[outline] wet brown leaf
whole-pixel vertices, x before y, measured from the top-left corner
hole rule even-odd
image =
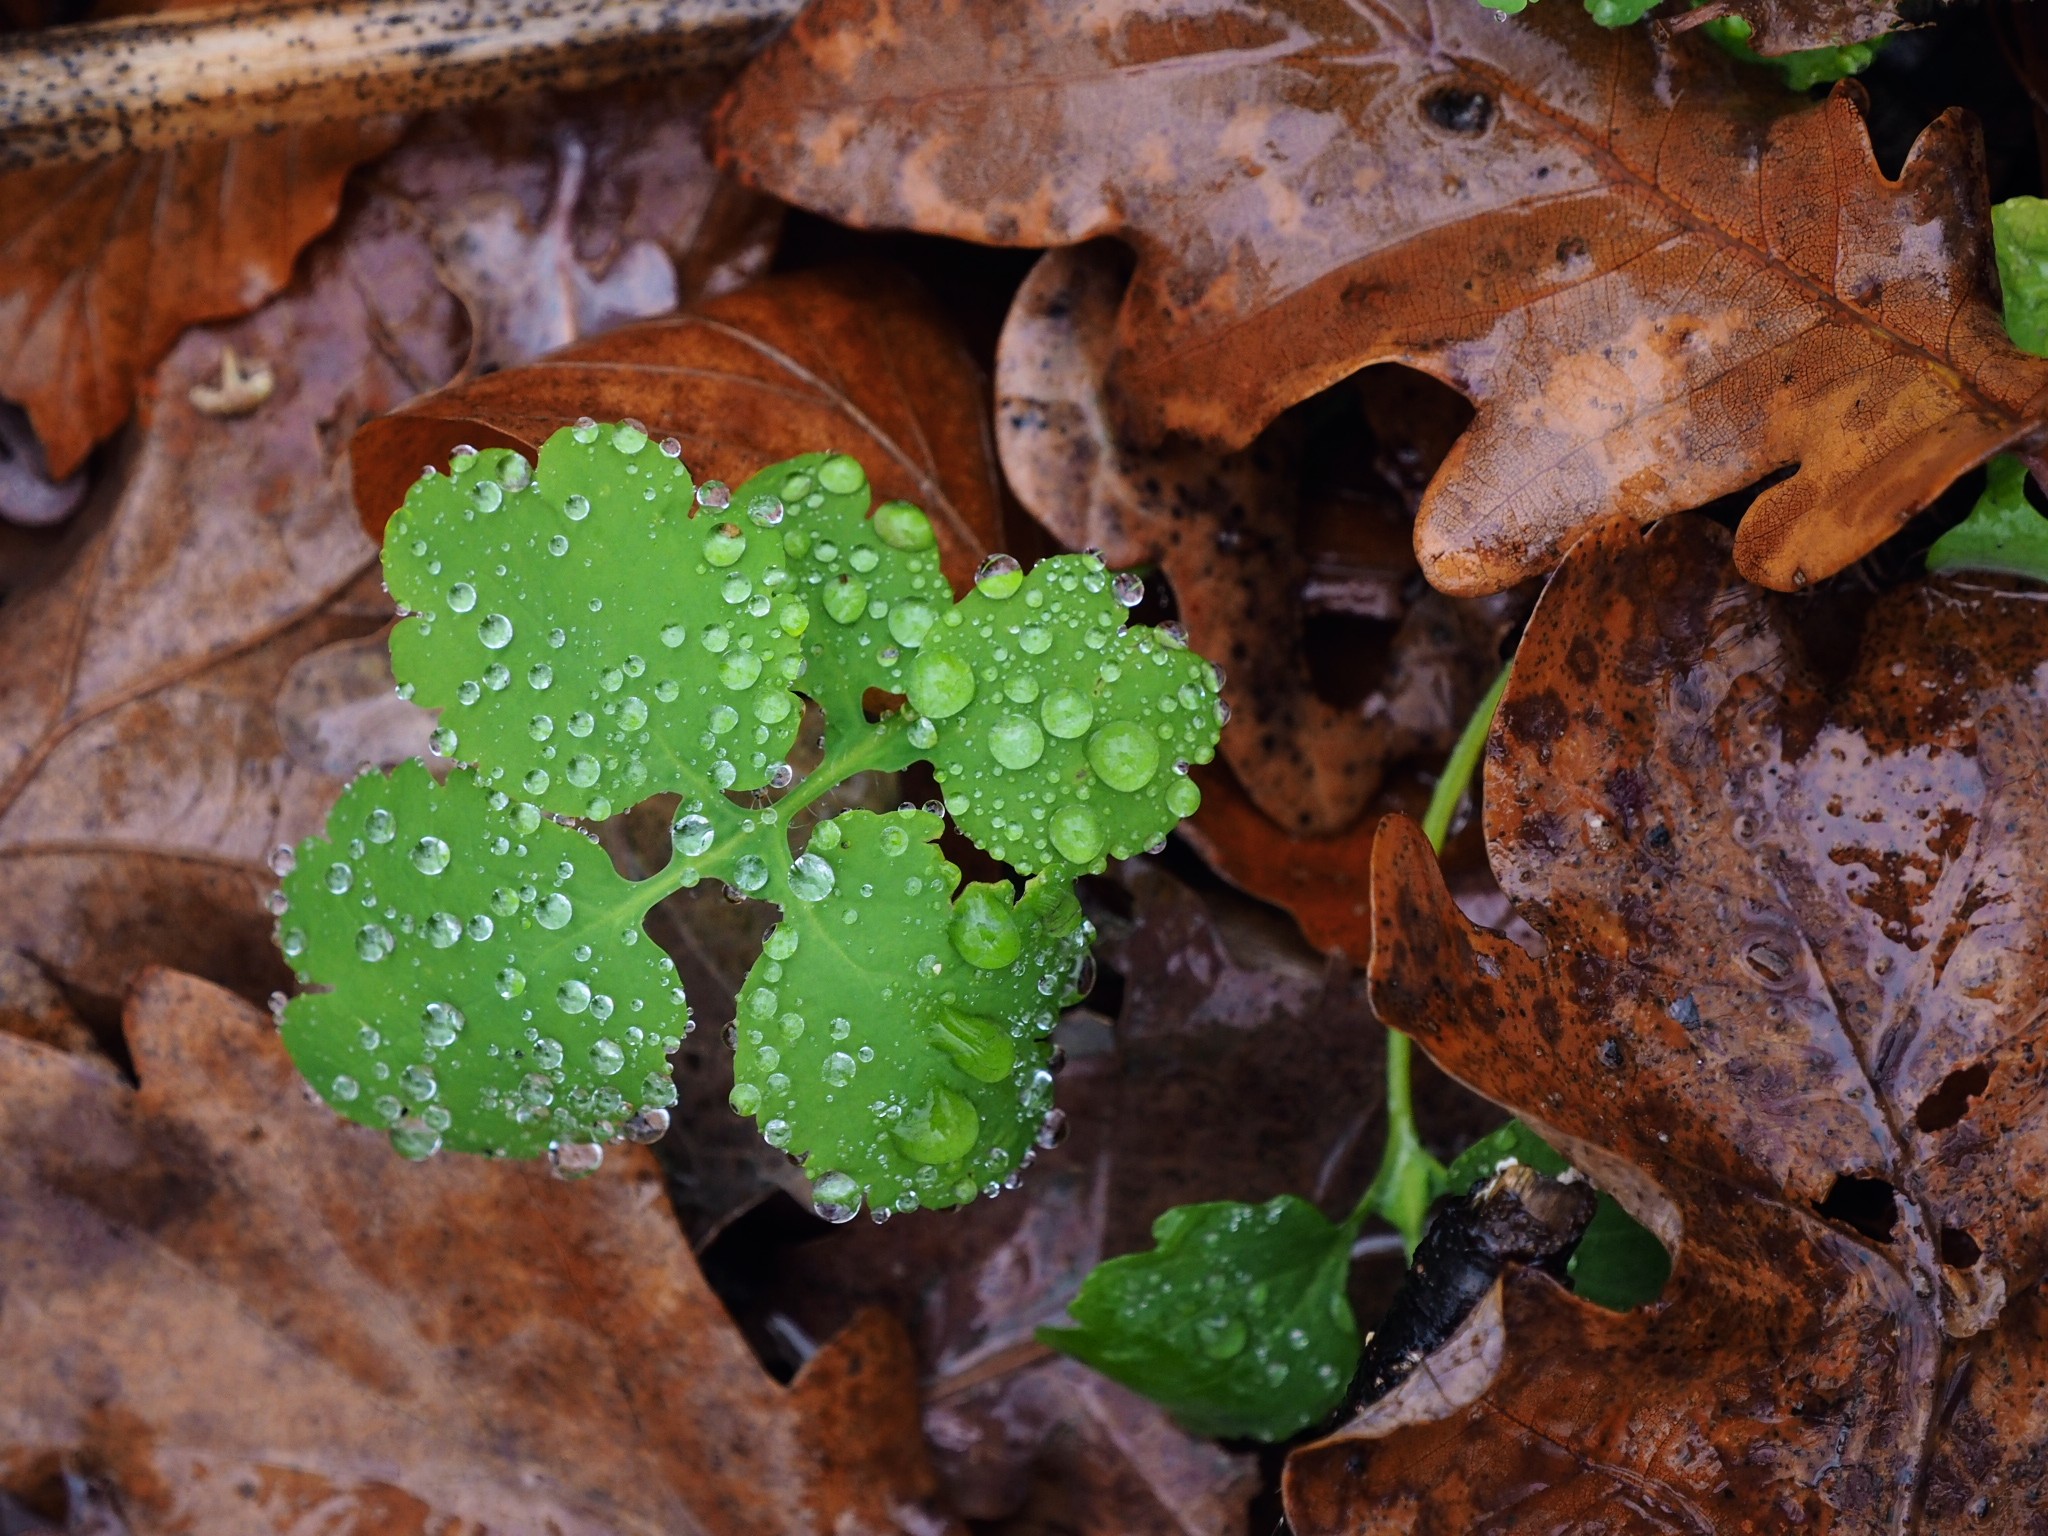
[[[1160,566],[1195,648],[1227,668],[1225,696],[1235,715],[1221,754],[1264,812],[1288,831],[1330,832],[1351,824],[1379,786],[1388,763],[1410,754],[1445,752],[1495,670],[1505,615],[1499,602],[1458,602],[1427,591],[1410,601],[1406,517],[1397,506],[1386,520],[1402,537],[1393,550],[1372,550],[1362,569],[1318,561],[1311,542],[1329,536],[1304,478],[1305,429],[1283,421],[1243,452],[1225,453],[1184,442],[1147,450],[1121,438],[1105,390],[1128,265],[1112,246],[1051,252],[1038,263],[1014,300],[997,355],[997,442],[1010,483],[1033,515],[1069,547],[1098,547],[1112,566]],[[1309,658],[1311,614],[1359,611],[1390,635],[1363,699],[1340,704],[1321,697]],[[1371,509],[1342,505],[1328,522],[1369,525]]]
[[[1590,537],[1568,559],[1536,610],[1488,753],[1487,826],[1495,873],[1548,947],[1544,961],[1460,918],[1413,823],[1385,823],[1374,848],[1372,1003],[1451,1073],[1527,1118],[1665,1239],[1677,1263],[1663,1300],[1625,1316],[1602,1312],[1531,1271],[1509,1277],[1491,1380],[1380,1440],[1340,1435],[1296,1455],[1288,1476],[1289,1509],[1298,1532],[1760,1531],[2034,1530],[2048,1387],[2041,1335],[2048,1146],[2039,1055],[2047,1001],[2041,764],[2048,741],[2048,640],[2039,591],[1983,579],[1929,578],[1879,601],[1849,674],[1833,681],[1809,661],[1795,631],[1798,605],[1743,584],[1717,526],[1692,517]]]
[[[831,1341],[787,1390],[767,1377],[702,1279],[668,1211],[651,1157],[633,1148],[588,1183],[555,1182],[540,1168],[463,1157],[407,1168],[380,1139],[311,1102],[263,1014],[196,978],[152,970],[130,998],[125,1026],[140,1089],[103,1061],[0,1035],[0,1268],[8,1278],[0,1335],[10,1385],[0,1405],[0,1481],[16,1487],[53,1463],[91,1467],[115,1487],[135,1529],[262,1533],[308,1528],[402,1531],[914,1533],[935,1536],[956,1528],[924,1505],[934,1485],[918,1434],[915,1368],[901,1328],[874,1312]]]
[[[532,455],[549,434],[582,416],[643,421],[655,437],[675,436],[695,477],[738,483],[764,464],[827,445],[855,455],[867,468],[878,499],[902,496],[932,515],[947,575],[962,587],[1000,539],[1001,503],[988,436],[986,379],[940,315],[907,278],[879,269],[808,272],[769,279],[670,319],[634,326],[426,397],[358,432],[353,452],[357,504],[365,527],[377,536],[424,464],[443,463],[456,444],[516,447]]]
[[[565,141],[586,144],[590,158],[570,244],[592,253],[643,241],[690,253],[714,218],[717,180],[690,142],[688,98],[672,94],[640,130],[664,154],[645,159],[613,103],[564,104],[545,133],[518,134],[490,113],[432,117],[378,170],[332,236],[311,249],[293,286],[244,322],[188,333],[154,373],[137,429],[78,518],[70,557],[0,605],[0,652],[10,682],[0,690],[0,932],[100,1015],[111,1013],[139,966],[169,963],[259,998],[290,979],[270,942],[265,859],[272,847],[314,831],[343,780],[366,761],[388,763],[422,752],[430,717],[395,700],[380,633],[393,614],[351,502],[345,449],[359,423],[447,380],[463,362],[472,335],[463,307],[437,278],[431,232],[479,195],[545,211]],[[270,367],[276,387],[251,415],[207,416],[190,399],[229,347]],[[722,235],[711,243],[737,253],[747,244]]]
[[[395,145],[403,125],[388,117],[299,128],[247,139],[190,143],[168,151],[28,169],[0,176],[0,200],[9,210],[0,256],[0,394],[24,406],[46,451],[51,477],[62,480],[127,419],[143,382],[189,325],[248,313],[288,284],[297,255],[334,221],[349,171]]]
[[[1415,533],[1424,572],[1444,592],[1495,592],[1553,564],[1578,533],[1611,518],[1650,519],[1791,470],[1748,511],[1736,549],[1744,574],[1785,590],[1843,568],[2000,446],[2037,443],[2048,365],[2011,348],[1997,313],[1980,143],[1966,116],[1948,112],[1924,133],[1895,184],[1876,167],[1853,85],[1803,104],[1693,35],[1660,55],[1650,28],[1603,31],[1577,5],[1548,3],[1507,21],[1466,0],[1297,0],[1257,7],[1221,0],[1074,7],[1041,0],[821,0],[753,63],[720,110],[723,155],[745,174],[793,201],[846,220],[1033,247],[1117,236],[1135,251],[1136,275],[1118,316],[1109,389],[1136,441],[1185,436],[1241,448],[1287,408],[1369,363],[1394,360],[1434,374],[1475,401],[1478,415],[1431,485]]]

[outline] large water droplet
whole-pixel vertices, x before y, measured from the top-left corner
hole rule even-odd
[[[1044,737],[1037,723],[1021,715],[1003,715],[989,730],[987,741],[991,756],[1002,766],[1014,770],[1026,768],[1039,761],[1044,752]]]
[[[537,902],[534,909],[535,920],[545,929],[558,930],[567,925],[573,916],[573,905],[569,897],[557,890],[546,895]]]
[[[1022,567],[1015,557],[1004,553],[996,553],[984,560],[975,575],[975,588],[985,597],[996,600],[1007,600],[1019,590],[1023,581]]]
[[[942,1085],[934,1088],[924,1103],[906,1112],[891,1128],[891,1134],[909,1156],[924,1164],[941,1165],[957,1161],[972,1150],[980,1129],[980,1116],[971,1101],[956,1091]]]
[[[512,641],[514,631],[511,619],[500,613],[492,613],[479,622],[478,632],[481,642],[486,648],[494,650],[502,649]]]
[[[556,1143],[550,1146],[549,1155],[553,1173],[563,1179],[576,1179],[590,1176],[599,1170],[604,1160],[604,1147],[596,1142],[573,1143]]]
[[[983,970],[1001,970],[1011,965],[1022,951],[1022,935],[1013,913],[1007,885],[979,883],[968,886],[955,903],[948,933],[955,949],[971,964]]]
[[[910,552],[932,548],[937,540],[927,515],[908,501],[891,500],[876,508],[872,516],[871,525],[876,536],[885,544],[895,549]]]
[[[1150,782],[1156,773],[1160,759],[1159,743],[1156,735],[1144,725],[1129,719],[1108,722],[1091,737],[1087,745],[1088,761],[1103,782],[1118,791],[1133,792]]]
[[[1015,1066],[1015,1048],[1006,1030],[994,1020],[940,1004],[926,1035],[939,1047],[969,1076],[980,1082],[995,1083],[1005,1080]]]
[[[846,1052],[834,1051],[825,1056],[821,1064],[821,1076],[826,1083],[834,1087],[846,1087],[853,1081],[858,1069],[854,1058]]]
[[[949,718],[964,709],[974,697],[975,679],[971,665],[956,655],[943,651],[923,651],[910,667],[905,691],[911,704],[923,715],[933,719]]]
[[[733,565],[744,555],[746,547],[746,535],[738,525],[730,523],[719,524],[706,538],[703,546],[706,562],[715,567],[728,567]]]
[[[457,582],[448,590],[448,606],[456,613],[467,613],[473,609],[477,600],[477,594],[474,586],[466,582]]]
[[[1102,854],[1106,841],[1100,822],[1086,806],[1074,804],[1062,808],[1049,820],[1048,833],[1053,846],[1064,858],[1078,865],[1092,865]]]
[[[1094,706],[1087,696],[1071,688],[1059,688],[1047,693],[1040,706],[1040,717],[1047,732],[1060,739],[1077,739],[1086,734],[1094,720]]]
[[[629,417],[613,426],[610,436],[612,446],[622,454],[637,455],[647,446],[649,440],[645,425]]]
[[[791,891],[798,899],[811,902],[822,900],[833,891],[835,880],[835,873],[831,864],[818,855],[807,851],[796,859],[788,877]]]
[[[1126,608],[1135,608],[1143,599],[1145,589],[1143,581],[1136,572],[1118,572],[1112,582],[1112,592],[1117,602]]]
[[[1248,1340],[1248,1329],[1241,1318],[1225,1313],[1216,1313],[1199,1319],[1196,1324],[1197,1339],[1204,1353],[1213,1359],[1224,1360],[1233,1358],[1242,1352]]]
[[[862,1201],[862,1189],[858,1182],[846,1173],[834,1170],[826,1173],[817,1180],[813,1190],[814,1209],[819,1216],[832,1224],[844,1224],[858,1215]]]
[[[430,835],[420,839],[411,851],[410,860],[414,867],[422,873],[431,876],[438,875],[446,869],[450,861],[450,850],[448,844],[441,839]]]
[[[592,1068],[601,1075],[607,1076],[614,1075],[623,1068],[625,1058],[623,1050],[616,1042],[606,1038],[599,1038],[589,1047],[589,1056]]]
[[[684,856],[694,858],[708,852],[715,842],[716,832],[710,820],[700,814],[691,813],[679,818],[672,829],[673,846]]]
[[[856,493],[868,482],[863,466],[851,456],[842,454],[829,457],[817,467],[816,476],[819,483],[825,490],[834,494],[845,495]]]
[[[355,951],[361,960],[372,963],[380,962],[389,956],[395,948],[395,938],[389,930],[378,924],[368,924],[359,929],[355,942]]]
[[[731,881],[740,891],[752,893],[759,890],[767,883],[769,872],[766,862],[758,856],[749,854],[736,861]]]

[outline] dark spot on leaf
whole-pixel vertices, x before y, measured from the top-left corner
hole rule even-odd
[[[1915,1113],[1915,1122],[1923,1132],[1935,1132],[1955,1126],[1968,1112],[1970,1099],[1982,1093],[1988,1084],[1989,1068],[1979,1064],[1951,1072],[1934,1091],[1922,1101]]]
[[[1475,136],[1484,131],[1491,119],[1494,109],[1493,100],[1482,91],[1469,91],[1453,86],[1442,86],[1425,97],[1424,109],[1431,121],[1450,132]]]
[[[1940,1232],[1939,1247],[1942,1264],[1953,1268],[1966,1269],[1975,1266],[1981,1258],[1981,1248],[1968,1232],[1960,1228],[1944,1227]]]
[[[1887,1180],[1861,1175],[1844,1174],[1837,1176],[1826,1197],[1816,1208],[1821,1215],[1849,1226],[1875,1241],[1890,1243],[1897,1221],[1896,1190]]]

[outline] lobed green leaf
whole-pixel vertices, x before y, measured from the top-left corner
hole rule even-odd
[[[1154,1250],[1109,1260],[1092,1271],[1068,1309],[1077,1327],[1038,1329],[1038,1339],[1167,1407],[1187,1428],[1198,1433],[1281,1441],[1323,1417],[1341,1401],[1357,1365],[1361,1345],[1346,1291],[1354,1229],[1331,1223],[1306,1201],[1285,1194],[1261,1206],[1224,1202],[1170,1208],[1154,1222]]]
[[[601,820],[658,791],[701,794],[763,786],[794,740],[802,708],[791,688],[804,667],[799,641],[812,615],[791,577],[778,529],[758,525],[743,507],[699,509],[687,470],[630,425],[563,429],[544,444],[537,470],[505,449],[458,457],[448,475],[430,473],[417,482],[386,532],[385,576],[394,598],[412,613],[391,636],[394,673],[420,703],[443,710],[436,751],[481,765],[483,780],[557,812]]]
[[[806,1160],[825,1214],[850,1217],[864,1201],[877,1213],[960,1204],[1014,1177],[1046,1123],[1053,1099],[1049,1035],[1071,995],[1092,934],[1067,886],[1036,883],[1016,902],[1006,886],[976,885],[954,894],[960,876],[934,843],[943,822],[929,812],[903,810],[882,815],[856,810],[820,824],[776,894],[784,912],[742,988],[737,1004],[734,1109],[757,1119],[768,1142]]]
[[[910,737],[930,758],[954,820],[977,844],[1026,874],[1089,872],[1158,844],[1201,800],[1186,768],[1212,759],[1224,718],[1215,668],[1167,630],[1122,625],[1126,610],[1110,573],[1092,554],[1045,559],[1026,576],[1013,563],[985,573],[908,668],[904,690],[918,717]]]
[[[417,761],[354,780],[332,809],[325,836],[306,839],[284,881],[279,943],[303,982],[329,989],[293,997],[282,1016],[283,1038],[300,1070],[336,1110],[357,1122],[387,1129],[401,1153],[422,1158],[441,1148],[515,1156],[538,1156],[557,1144],[602,1143],[620,1134],[635,1115],[676,1102],[667,1060],[690,1026],[674,965],[639,929],[643,903],[592,840],[458,771],[440,786]]]

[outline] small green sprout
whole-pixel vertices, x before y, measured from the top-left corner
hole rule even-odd
[[[1926,553],[1928,571],[1987,571],[2048,581],[2048,519],[2035,508],[2027,496],[2028,468],[2018,455],[1997,455],[1986,465],[1986,486],[1964,521],[1941,536]],[[2048,356],[2048,200],[2017,196],[1991,208],[1996,263],[2002,292],[2004,323],[2016,347],[2035,356]]]
[[[1884,35],[1867,41],[1819,47],[1773,56],[1760,55],[1750,44],[1754,28],[1740,16],[1720,16],[1705,22],[1700,30],[1728,54],[1747,63],[1777,70],[1788,90],[1803,92],[1865,71],[1888,40]],[[1658,0],[1584,0],[1585,8],[1599,27],[1614,29],[1636,24],[1656,5]],[[1534,0],[1478,0],[1484,7],[1506,15],[1518,15]],[[1705,0],[1691,0],[1695,8]]]
[[[673,443],[653,444],[638,424],[584,421],[551,437],[535,466],[514,452],[465,450],[415,483],[386,533],[385,580],[406,615],[391,639],[401,693],[441,712],[432,750],[457,764],[441,783],[418,761],[351,783],[319,836],[280,856],[279,945],[309,988],[284,1009],[284,1039],[309,1081],[342,1115],[383,1129],[409,1158],[450,1150],[553,1159],[564,1173],[596,1168],[607,1142],[660,1136],[677,1096],[666,1061],[691,1026],[675,967],[642,933],[644,914],[669,893],[711,879],[782,909],[737,999],[735,1107],[811,1172],[817,1209],[831,1218],[961,1204],[1012,1180],[1053,1126],[1050,1035],[1061,1009],[1078,998],[1092,934],[1073,892],[1074,878],[1161,842],[1200,801],[1187,769],[1212,758],[1223,719],[1217,672],[1172,630],[1124,624],[1137,590],[1091,555],[1057,556],[1029,571],[998,555],[956,602],[925,514],[900,500],[872,509],[866,471],[850,456],[813,453],[767,468],[738,488],[692,482]],[[939,848],[936,809],[807,816],[822,795],[855,773],[902,768],[930,760],[959,829],[1030,881],[967,885]],[[660,793],[676,796],[670,865],[644,882],[625,881],[585,828]],[[810,707],[823,718],[822,761],[800,781],[788,761]],[[876,694],[906,701],[869,718]]]

